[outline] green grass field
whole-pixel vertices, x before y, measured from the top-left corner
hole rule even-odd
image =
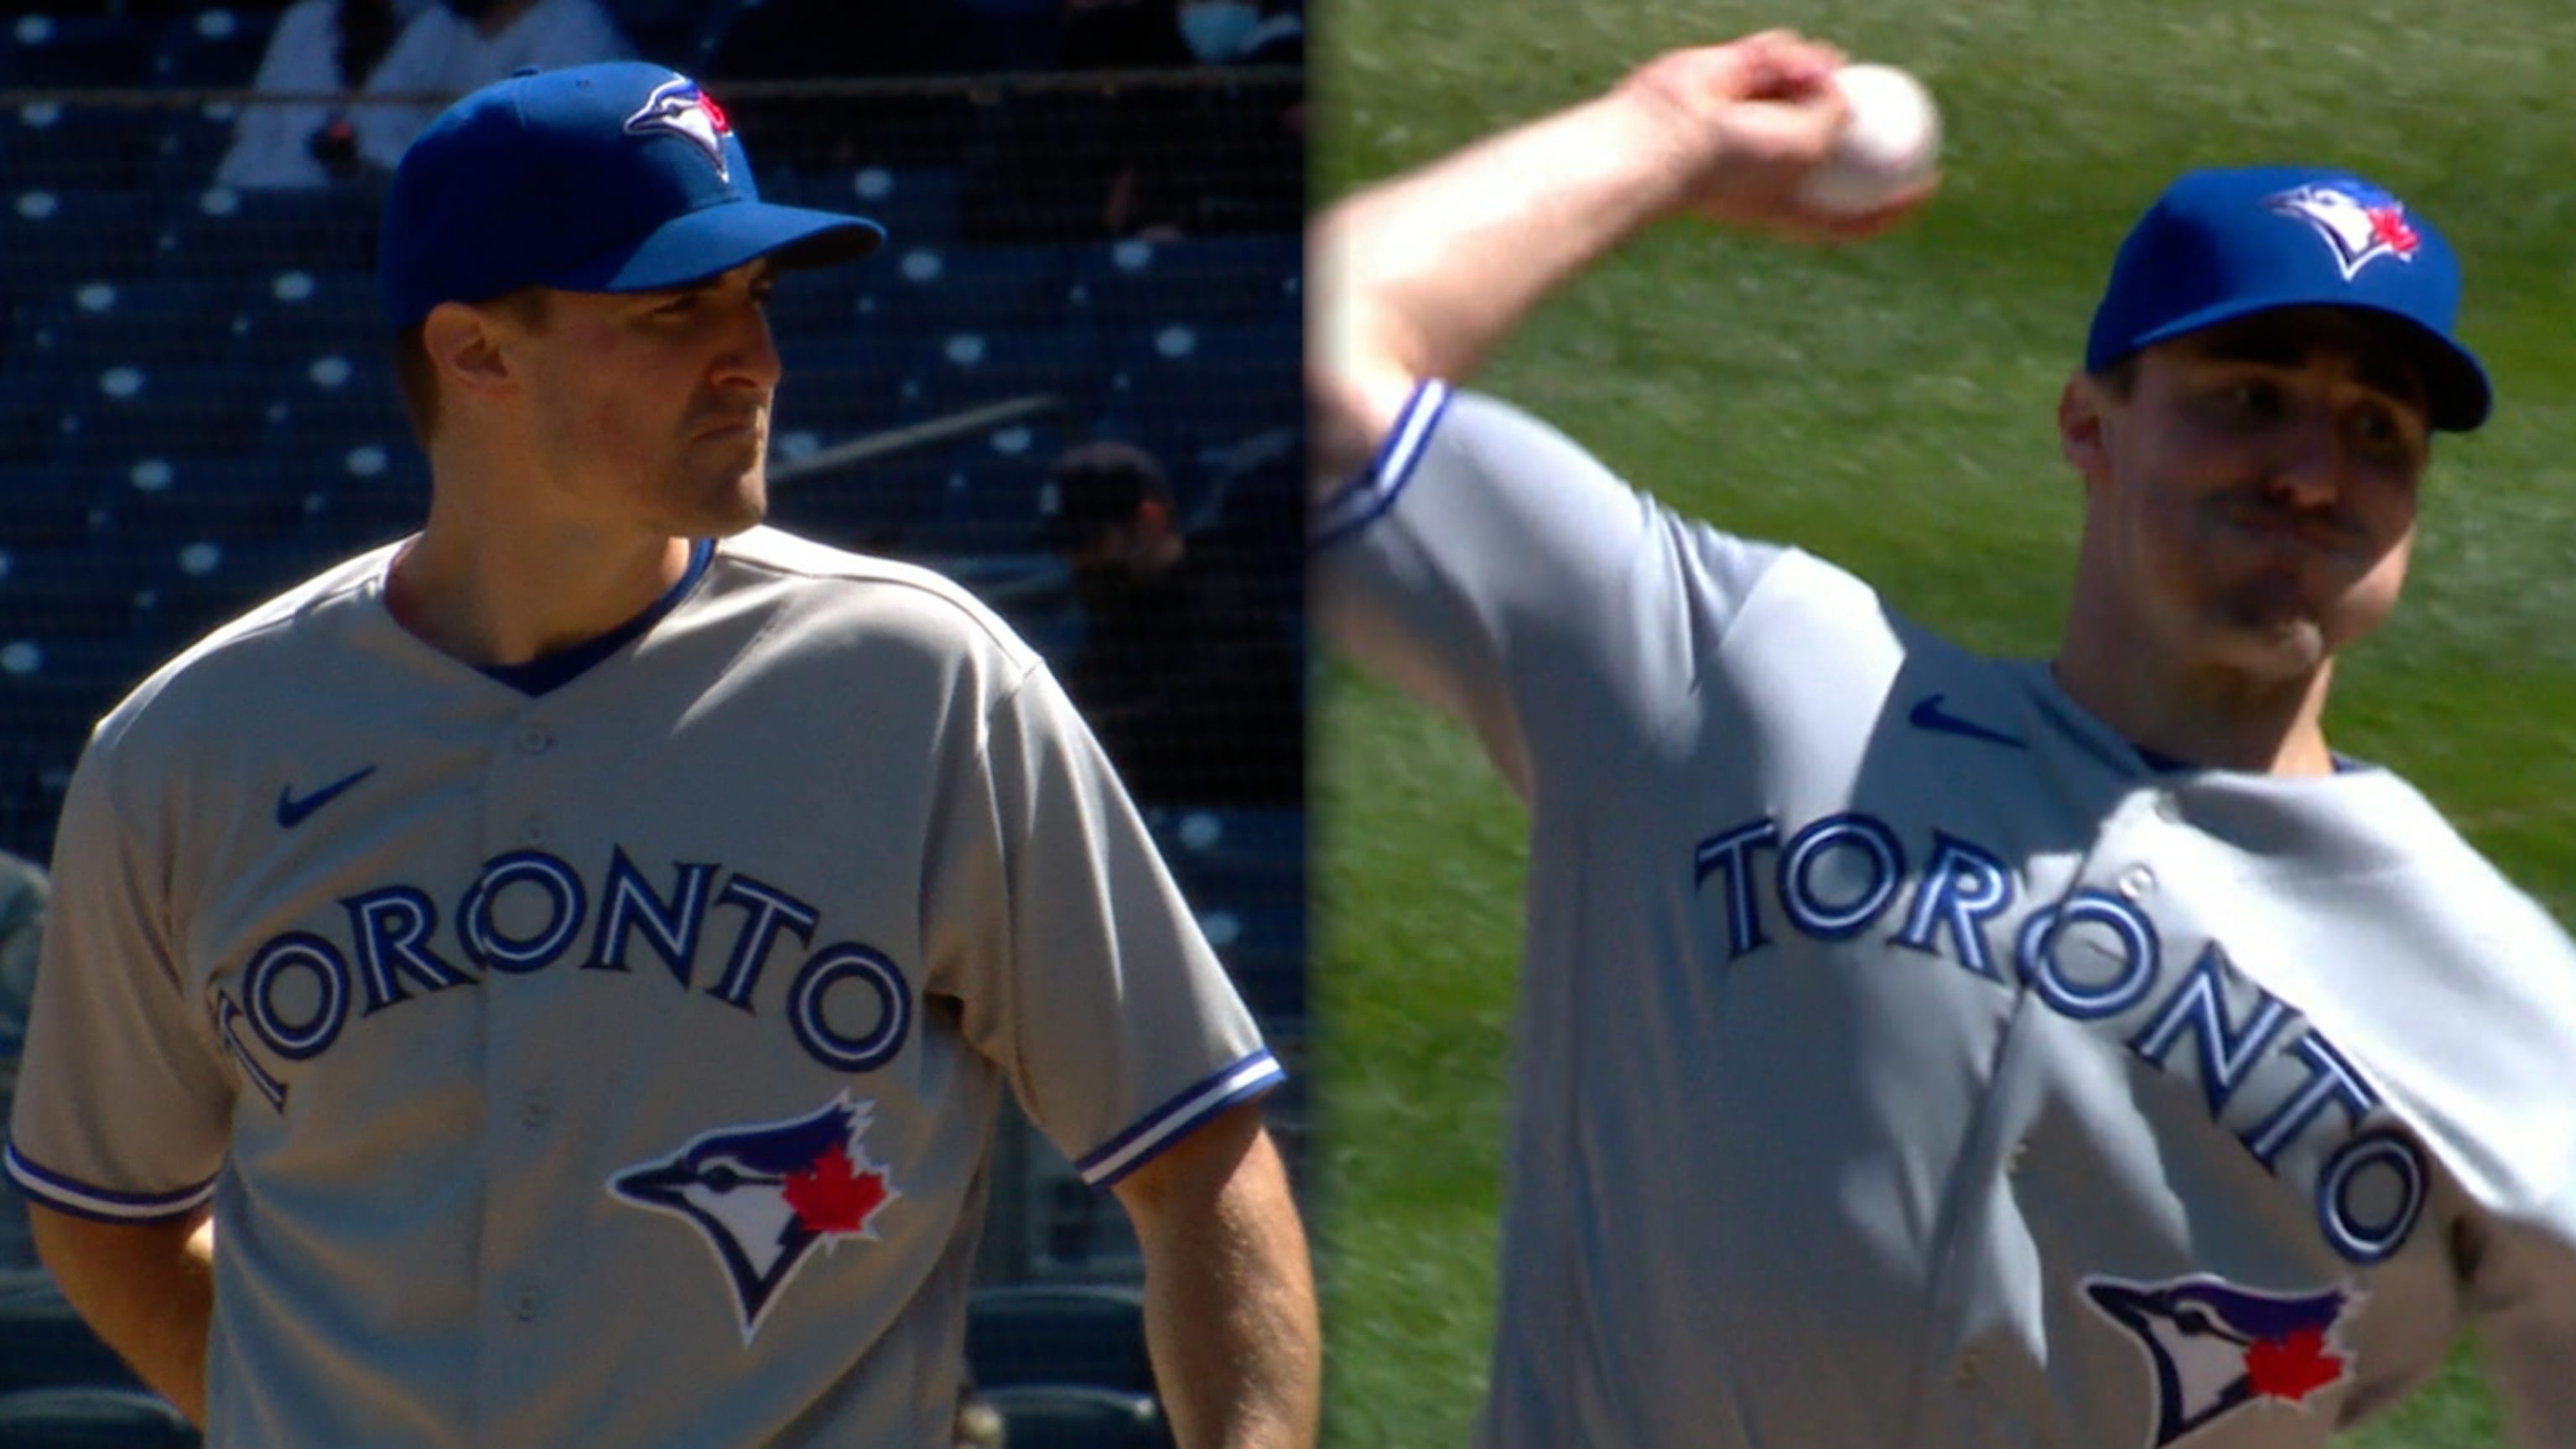
[[[2440,446],[2409,594],[2394,624],[2345,663],[2330,724],[2337,746],[2402,770],[2565,921],[2576,914],[2576,760],[2576,536],[2576,309],[2576,111],[2563,97],[2576,20],[2557,0],[2406,6],[2375,0],[2177,0],[1825,0],[1786,12],[1720,0],[1339,0],[1318,21],[1316,187],[1324,199],[1602,87],[1657,48],[1786,23],[1920,72],[1943,100],[1949,127],[1945,193],[1914,228],[1870,247],[1831,255],[1751,243],[1687,225],[1654,236],[1552,302],[1479,383],[1547,416],[1668,502],[1743,533],[1798,542],[1858,571],[1907,612],[1992,651],[2041,655],[2053,647],[2077,524],[2075,484],[2056,454],[2051,412],[2114,245],[2152,193],[2185,166],[2269,160],[2349,164],[2389,186],[2453,237],[2469,273],[2463,329],[2497,376],[2500,412],[2486,432]],[[1461,1444],[1484,1385],[1509,1014],[1516,974],[1523,819],[1464,734],[1339,670],[1319,716],[1316,999],[1323,1018],[1320,1223],[1328,1317],[1328,1443],[1345,1446]],[[2425,1394],[2344,1442],[2373,1449],[2469,1449],[2503,1442],[2470,1354]]]

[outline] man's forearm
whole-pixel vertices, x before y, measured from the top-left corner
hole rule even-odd
[[[205,1362],[212,1303],[212,1224],[205,1216],[164,1225],[103,1224],[32,1206],[30,1216],[38,1254],[74,1308],[106,1344],[117,1351],[153,1390],[171,1401],[194,1425],[205,1420]]]
[[[1467,377],[1544,296],[1682,202],[1695,162],[1638,96],[1622,90],[1507,131],[1418,171],[1360,192],[1332,208],[1313,228],[1309,251],[1321,272],[1314,358],[1327,373],[1394,378],[1407,388],[1420,377]]]
[[[1195,1155],[1149,1198],[1123,1191],[1145,1252],[1147,1333],[1165,1409],[1181,1449],[1302,1449],[1315,1443],[1320,1406],[1320,1350],[1317,1311],[1306,1244],[1282,1165],[1251,1108],[1202,1128],[1176,1152]]]

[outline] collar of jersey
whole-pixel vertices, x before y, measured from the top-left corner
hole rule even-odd
[[[628,621],[592,639],[518,664],[480,666],[482,674],[532,697],[541,696],[572,681],[641,636],[682,601],[707,571],[713,552],[713,540],[700,539],[693,543],[689,564],[683,575],[651,605]]]

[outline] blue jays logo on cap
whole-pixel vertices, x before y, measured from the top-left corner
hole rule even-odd
[[[2152,1284],[2091,1275],[2080,1286],[2093,1307],[2140,1344],[2154,1369],[2157,1419],[2146,1449],[2172,1445],[2219,1419],[2256,1403],[2284,1404],[2306,1413],[2311,1396],[2351,1377],[2353,1356],[2338,1340],[2337,1331],[2364,1296],[2351,1286],[2303,1294],[2278,1294],[2240,1287],[2204,1273]]]
[[[885,1166],[869,1155],[864,1140],[873,1120],[873,1101],[853,1101],[846,1090],[816,1112],[790,1120],[719,1128],[700,1135],[669,1156],[621,1170],[607,1181],[609,1193],[629,1203],[682,1218],[701,1232],[726,1276],[739,1311],[743,1343],[748,1347],[777,1297],[818,1245],[833,1245],[846,1237],[877,1241],[876,1221],[888,1204],[902,1196]]]
[[[2406,219],[2404,204],[2387,192],[2357,180],[2307,185],[2266,198],[2265,204],[2270,210],[2305,221],[2330,246],[2345,281],[2350,281],[2372,262],[2391,257],[2410,263],[2421,245],[2421,237]]]
[[[730,181],[723,150],[723,137],[731,133],[730,124],[722,108],[691,79],[676,75],[653,90],[643,105],[625,119],[623,129],[627,134],[644,135],[660,132],[682,136],[703,150],[715,167],[719,180]]]

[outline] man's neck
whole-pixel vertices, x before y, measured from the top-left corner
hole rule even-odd
[[[560,518],[475,517],[467,505],[443,493],[434,500],[425,530],[394,561],[387,585],[387,605],[402,626],[442,652],[478,667],[521,664],[597,638],[645,611],[688,570],[690,540]]]
[[[2276,775],[2326,775],[2336,768],[2320,722],[2333,670],[2330,659],[2304,677],[2267,681],[2237,671],[2161,657],[2153,648],[2134,644],[2118,646],[2083,637],[2072,627],[2051,669],[2056,680],[2071,698],[2144,751],[2197,766]]]

